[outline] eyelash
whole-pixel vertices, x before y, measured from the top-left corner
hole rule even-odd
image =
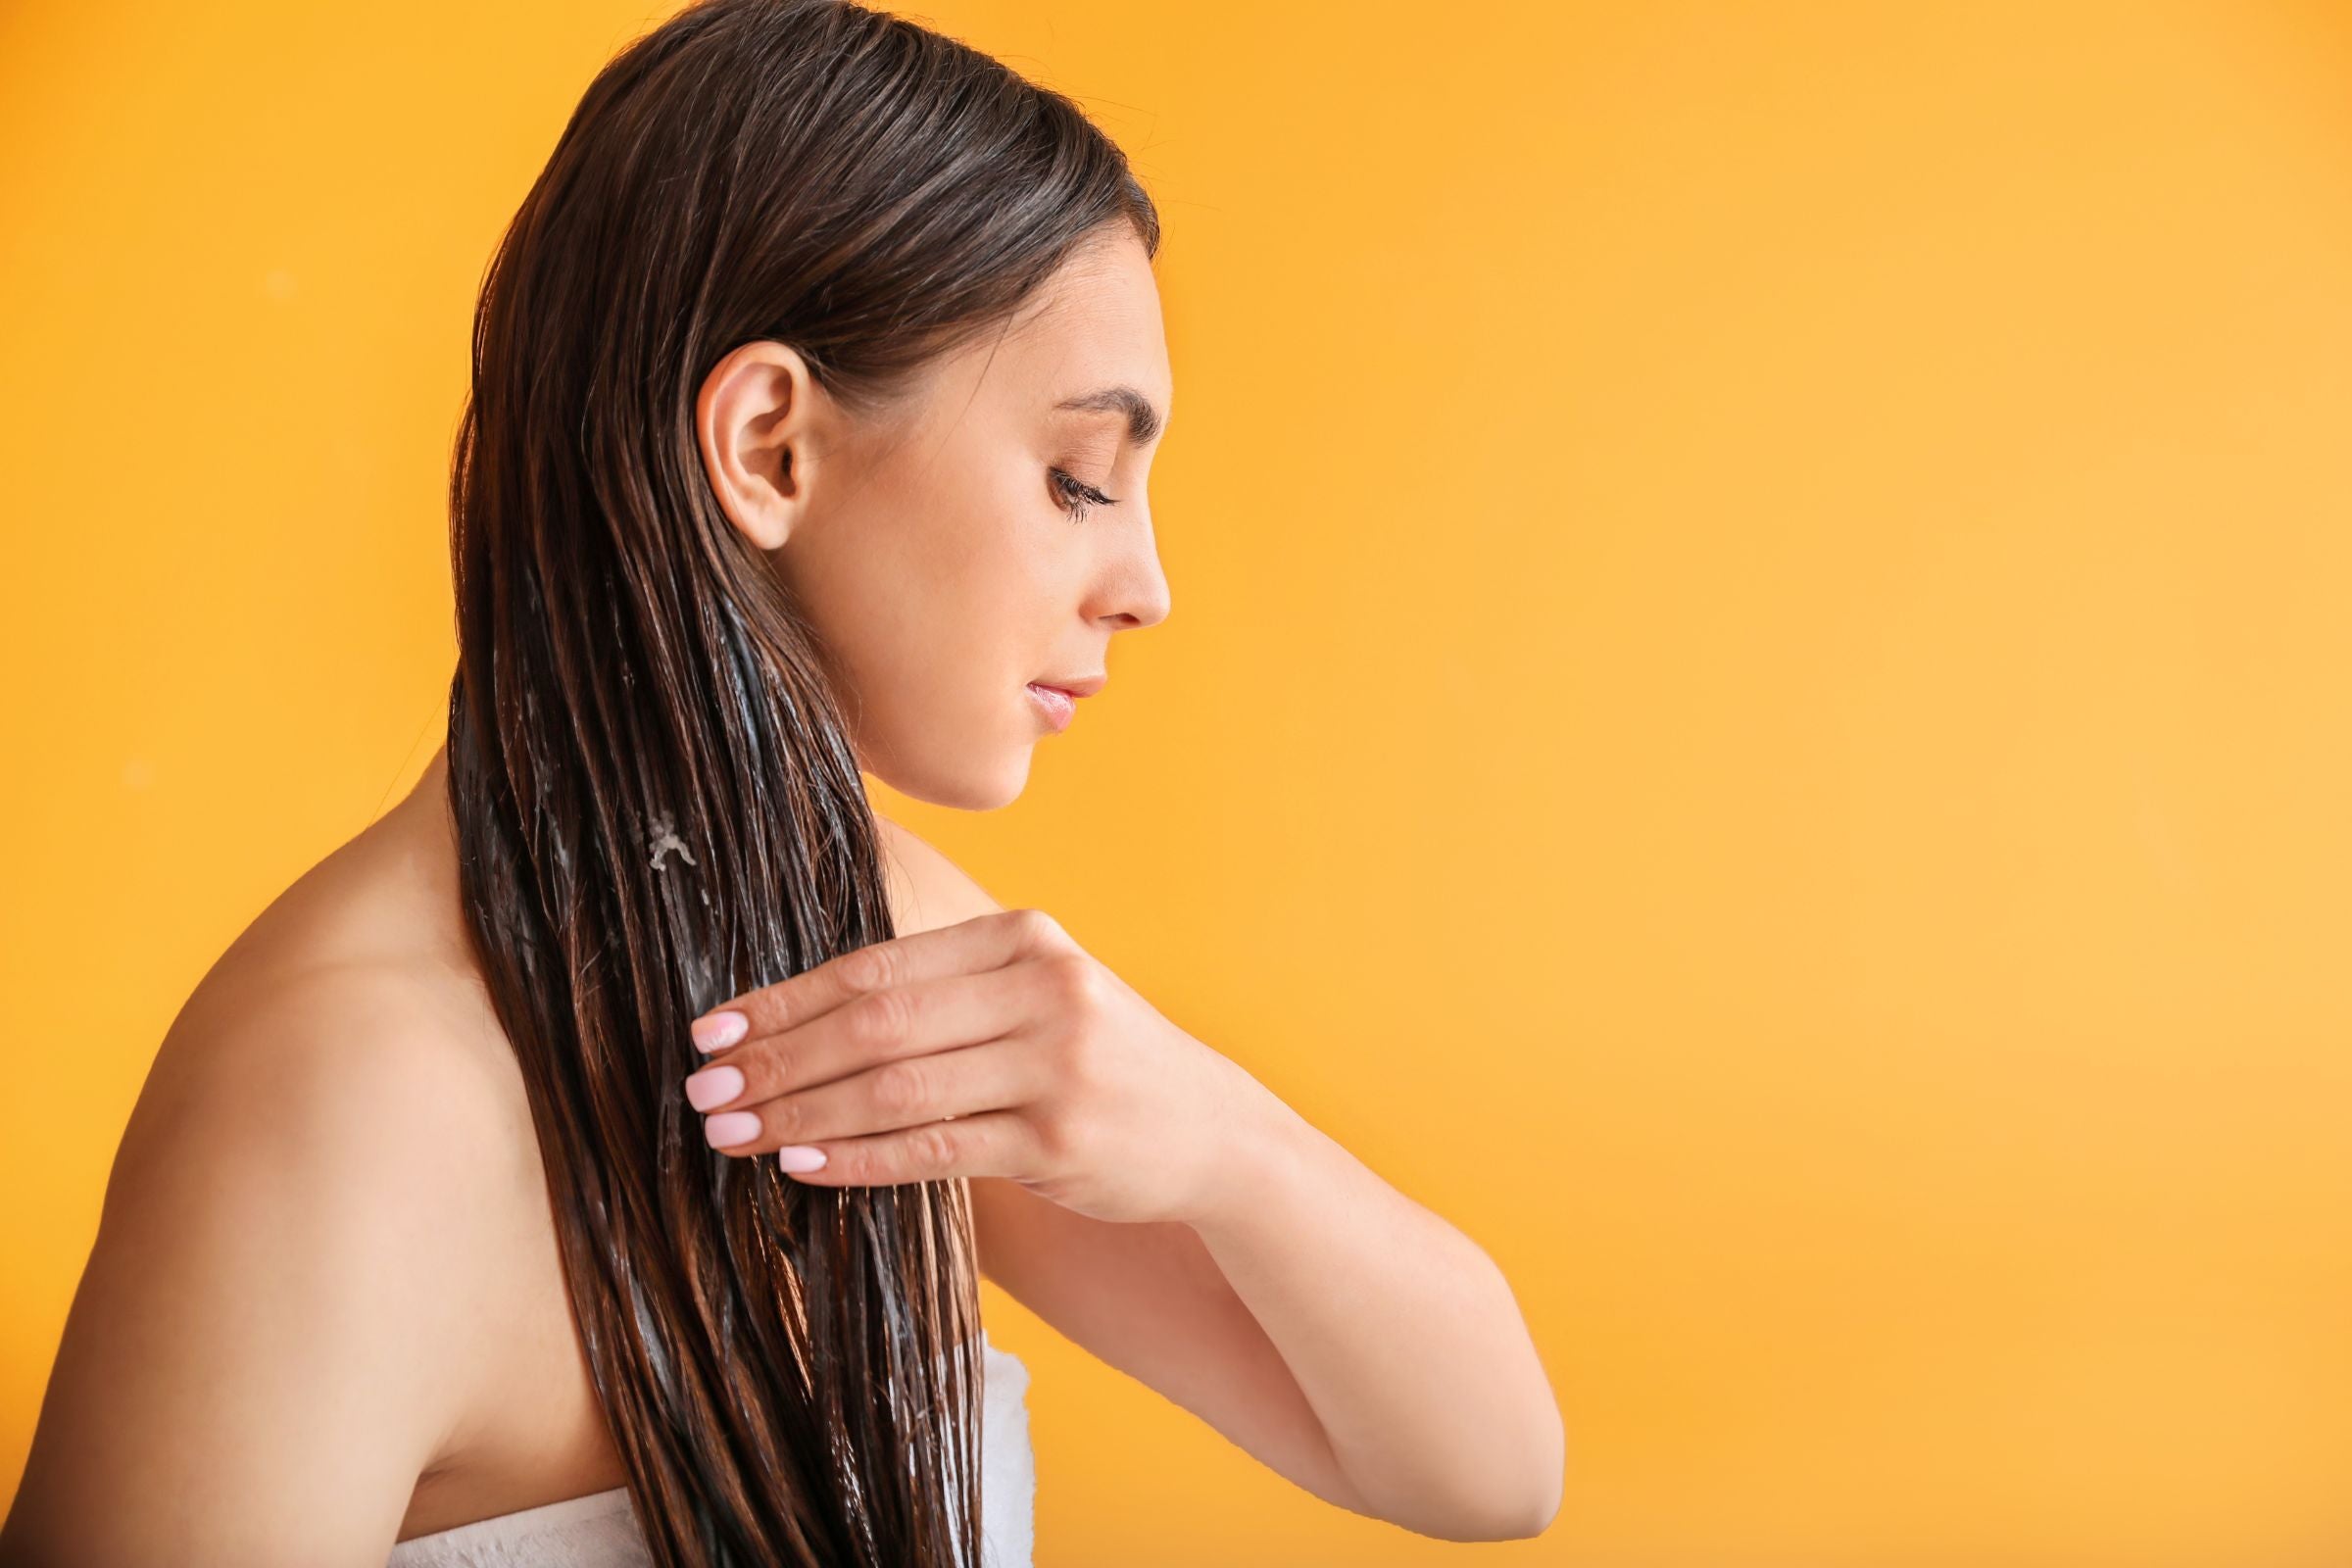
[[[1073,521],[1083,521],[1094,505],[1118,505],[1117,500],[1086,484],[1060,468],[1051,468],[1049,474],[1057,504],[1069,513]]]

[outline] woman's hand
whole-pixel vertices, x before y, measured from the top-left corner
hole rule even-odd
[[[710,1061],[684,1081],[688,1102],[705,1114],[708,1141],[729,1154],[779,1153],[782,1168],[814,1185],[887,1185],[977,1176],[1003,1176],[1082,1214],[1115,1223],[1187,1219],[1207,1210],[1222,1170],[1219,1142],[1236,1097],[1258,1087],[1239,1066],[1175,1026],[1040,910],[1015,908],[868,946],[729,1002],[694,1022],[694,1035]]]

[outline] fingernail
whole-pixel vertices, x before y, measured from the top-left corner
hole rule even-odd
[[[690,1032],[697,1048],[706,1053],[720,1050],[741,1040],[748,1031],[748,1017],[739,1011],[723,1010],[697,1019],[690,1025]]]
[[[734,1065],[716,1065],[697,1071],[684,1080],[684,1090],[691,1105],[698,1111],[709,1111],[740,1095],[745,1087],[745,1074]]]
[[[788,1172],[808,1172],[823,1168],[828,1158],[822,1150],[806,1146],[785,1146],[776,1151],[776,1157],[780,1168]]]
[[[749,1142],[760,1134],[760,1122],[756,1113],[745,1111],[733,1111],[707,1117],[705,1124],[707,1140],[711,1147],[723,1149]]]

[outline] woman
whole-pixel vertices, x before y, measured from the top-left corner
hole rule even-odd
[[[1006,911],[930,847],[870,811],[861,771],[925,800],[984,810],[1018,796],[1032,748],[1103,681],[1110,639],[1169,613],[1144,485],[1171,402],[1154,277],[1158,218],[1119,153],[1070,103],[944,36],[840,0],[705,0],[629,46],[593,82],[500,250],[483,291],[452,493],[460,649],[446,743],[408,799],[295,883],[230,947],[174,1021],[124,1138],[0,1556],[7,1564],[1004,1563],[1029,1558],[1024,1369],[980,1332],[977,1280],[984,1273],[1075,1342],[1200,1415],[1266,1464],[1337,1505],[1456,1540],[1535,1534],[1558,1506],[1560,1417],[1505,1280],[1470,1239],[1382,1182],[1224,1056],[1174,1026],[1037,910]]]

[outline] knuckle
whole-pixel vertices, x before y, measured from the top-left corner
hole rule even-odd
[[[853,992],[882,992],[894,984],[899,970],[898,950],[886,943],[866,946],[843,956],[839,961],[839,976],[845,986]]]
[[[853,1043],[866,1047],[880,1046],[901,1039],[908,1022],[906,1003],[903,993],[885,990],[871,993],[849,1004],[845,1016],[845,1027]]]
[[[1039,907],[1021,907],[1006,912],[1013,925],[1017,940],[1024,948],[1035,951],[1049,950],[1067,945],[1066,933],[1053,915]]]
[[[954,1167],[956,1156],[956,1141],[954,1132],[944,1125],[935,1124],[915,1130],[908,1138],[907,1147],[909,1162],[915,1172],[928,1177],[942,1176]]]
[[[746,1100],[757,1100],[769,1098],[790,1092],[794,1087],[791,1070],[792,1058],[789,1054],[771,1048],[762,1050],[738,1061],[746,1076]]]
[[[913,1115],[924,1107],[930,1092],[927,1070],[917,1061],[902,1060],[885,1064],[875,1070],[872,1086],[873,1102],[879,1110],[895,1115]]]
[[[796,1097],[788,1097],[768,1102],[760,1107],[761,1135],[763,1143],[778,1146],[799,1142],[807,1119],[805,1102]]]
[[[1079,1138],[1077,1127],[1071,1117],[1057,1109],[1046,1108],[1039,1111],[1031,1118],[1038,1151],[1048,1162],[1055,1166],[1063,1166],[1072,1162],[1078,1152]]]
[[[1050,1103],[1034,1108],[1029,1117],[1032,1136],[1040,1152],[1053,1162],[1059,1163],[1067,1153],[1068,1142],[1066,1121],[1060,1111]]]

